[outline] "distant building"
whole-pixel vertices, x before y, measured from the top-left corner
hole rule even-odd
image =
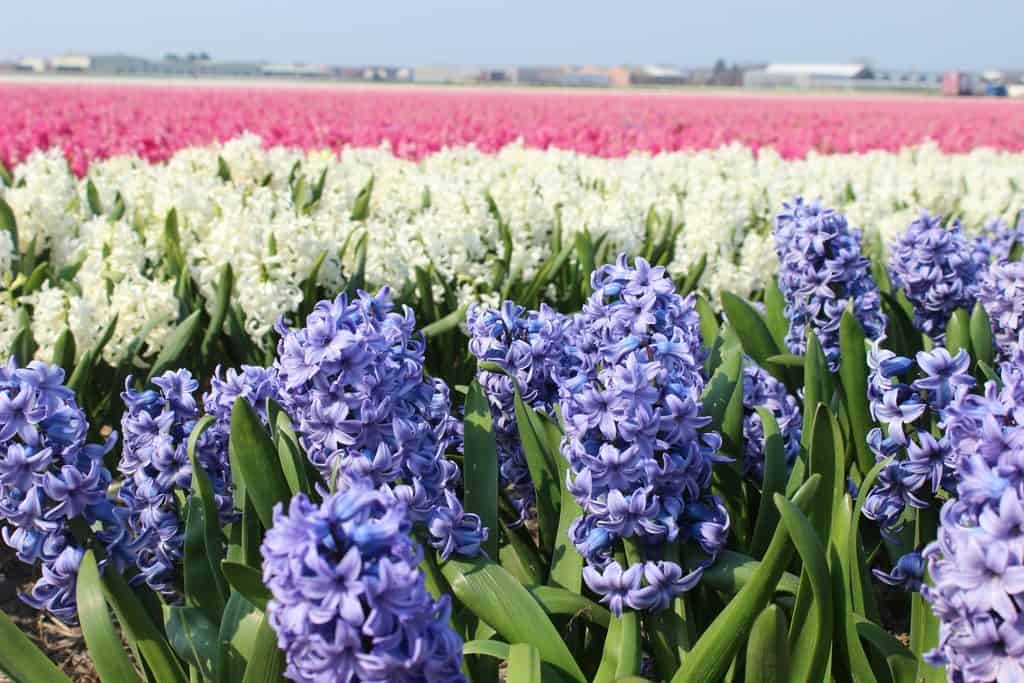
[[[743,76],[743,85],[747,87],[766,88],[795,88],[842,87],[854,81],[872,79],[874,75],[871,69],[865,64],[799,64],[777,63],[767,65],[764,69],[747,71]]]
[[[657,65],[645,65],[631,68],[629,83],[635,85],[677,85],[689,83],[690,79],[688,75],[676,67]]]
[[[24,57],[16,62],[15,67],[17,71],[24,72],[41,73],[46,71],[47,67],[47,61],[45,58],[33,57]]]
[[[309,78],[325,78],[330,75],[330,71],[327,66],[319,65],[295,64],[265,64],[259,67],[260,73],[265,76]]]
[[[466,84],[479,82],[484,69],[480,66],[464,65],[426,65],[413,68],[412,78],[414,82],[433,84]]]
[[[53,58],[50,62],[52,70],[59,73],[85,73],[91,70],[91,57],[83,55],[66,55]]]

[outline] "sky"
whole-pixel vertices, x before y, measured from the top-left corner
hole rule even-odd
[[[45,0],[34,2],[3,0],[0,60],[30,55],[121,53],[157,58],[166,53],[208,52],[214,59],[359,65],[364,64],[621,64],[660,63],[688,66],[709,65],[720,56],[730,62],[769,61],[832,62],[868,57],[878,66],[922,69],[1024,67],[1024,2],[1017,0],[851,0],[676,1],[480,0],[134,0]]]

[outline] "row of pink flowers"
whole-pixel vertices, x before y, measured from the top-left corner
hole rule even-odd
[[[62,146],[77,173],[82,173],[91,159],[131,152],[149,160],[163,160],[182,147],[226,140],[248,130],[261,136],[266,144],[311,148],[379,145],[385,140],[402,157],[418,158],[447,146],[474,144],[483,151],[494,151],[521,138],[530,147],[571,149],[591,155],[622,156],[634,150],[659,151],[713,148],[736,141],[751,148],[772,147],[788,158],[804,157],[810,151],[829,153],[897,149],[932,139],[950,153],[982,146],[1011,150],[1024,150],[1024,105],[1006,100],[876,97],[769,96],[407,88],[297,88],[63,84],[0,83],[0,159],[10,167],[36,148]]]

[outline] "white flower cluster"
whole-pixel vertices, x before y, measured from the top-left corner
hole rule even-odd
[[[585,229],[623,250],[642,245],[649,211],[682,228],[669,269],[680,274],[706,254],[709,261],[701,284],[715,296],[727,289],[747,296],[777,270],[771,233],[772,217],[784,201],[802,194],[843,210],[853,224],[888,241],[923,210],[960,217],[969,230],[1024,208],[1024,155],[985,150],[949,156],[931,144],[894,153],[820,156],[789,162],[767,148],[758,154],[736,145],[709,151],[634,155],[620,159],[594,158],[563,150],[533,150],[514,145],[490,156],[470,147],[445,150],[419,161],[398,159],[386,148],[347,150],[340,154],[263,148],[259,137],[246,135],[223,144],[182,150],[166,163],[153,164],[128,156],[93,163],[86,178],[76,180],[58,151],[37,152],[14,170],[15,187],[0,190],[16,216],[21,249],[34,242],[56,268],[81,263],[71,282],[53,282],[30,298],[34,309],[33,331],[44,357],[65,325],[74,331],[79,350],[87,348],[115,313],[119,320],[106,354],[112,362],[143,332],[151,352],[160,348],[177,314],[173,280],[165,267],[165,219],[176,208],[180,248],[197,289],[211,302],[223,265],[231,263],[236,280],[232,299],[244,315],[247,332],[261,344],[280,315],[295,310],[301,300],[301,286],[321,254],[327,254],[318,273],[319,284],[337,290],[354,266],[354,242],[367,235],[367,280],[401,289],[417,268],[431,266],[466,299],[493,299],[493,263],[502,253],[501,228],[488,197],[512,235],[511,278],[531,278],[552,251],[552,236],[559,223],[564,241]],[[106,212],[120,199],[126,209],[120,219],[91,215],[86,188],[90,179]],[[298,178],[311,189],[325,173],[322,197],[309,207],[296,206],[293,189]],[[373,180],[368,216],[362,221],[352,217],[358,195]],[[11,268],[11,245],[0,234],[0,276]],[[12,314],[0,309],[0,350],[10,333]],[[230,181],[220,177],[221,159],[230,171]]]

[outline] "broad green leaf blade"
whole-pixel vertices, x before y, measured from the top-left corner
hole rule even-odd
[[[291,496],[287,482],[281,468],[277,452],[258,415],[244,397],[239,397],[232,408],[229,448],[233,479],[243,481],[246,493],[265,529],[273,527],[273,508],[278,503],[287,503]]]
[[[246,668],[243,683],[278,683],[282,681],[286,663],[285,654],[278,646],[276,636],[265,615],[258,628],[253,649],[253,654]]]
[[[982,304],[977,302],[972,312],[969,325],[970,326],[971,348],[973,357],[979,364],[983,363],[991,367],[994,363],[994,345],[990,320]]]
[[[745,680],[751,683],[787,683],[791,681],[789,669],[789,648],[787,634],[788,626],[784,612],[776,604],[770,604],[760,614],[754,623],[747,643]]]
[[[855,573],[856,558],[848,555],[849,535],[853,527],[851,497],[846,493],[833,509],[832,529],[828,543],[829,563],[832,579],[832,598],[834,602],[835,638],[832,664],[834,673],[842,672],[854,680],[872,683],[876,680],[873,670],[857,634],[853,614],[853,605],[857,603],[852,592],[861,590],[861,584],[852,580]],[[862,595],[859,601],[862,605],[864,601]]]
[[[232,588],[243,596],[258,609],[265,610],[267,604],[272,597],[270,591],[265,585],[259,570],[246,564],[225,560],[221,564],[221,570]]]
[[[584,683],[586,679],[559,633],[535,598],[503,568],[484,558],[469,560],[451,558],[439,566],[458,601],[491,626],[509,643],[530,643],[538,649],[542,659],[556,667],[575,680]]]
[[[506,643],[493,640],[473,640],[463,643],[463,655],[473,655],[486,656],[502,660],[508,660],[511,647]]]
[[[918,661],[912,652],[906,648],[893,636],[875,623],[854,612],[852,616],[856,624],[856,630],[861,639],[872,645],[876,651],[884,656],[888,665],[893,679],[895,683],[918,683],[917,675]]]
[[[526,643],[518,643],[510,646],[509,650],[508,665],[506,672],[506,680],[510,683],[541,683],[541,661],[539,653],[535,647]]]
[[[363,221],[368,217],[370,202],[374,186],[374,176],[371,175],[365,186],[359,192],[354,202],[351,217],[352,221]]]
[[[211,319],[201,344],[201,350],[203,361],[207,363],[217,338],[221,336],[230,305],[234,279],[231,263],[226,263],[223,267],[219,278],[214,305],[211,315]]]
[[[292,494],[303,493],[312,498],[316,498],[315,488],[321,482],[317,473],[311,466],[299,444],[299,440],[291,426],[291,422],[286,413],[278,408],[276,413],[276,417],[272,418],[276,423],[276,436],[278,456],[282,471]],[[272,401],[268,401],[269,406],[277,406]],[[274,411],[268,410],[268,414]]]
[[[218,156],[218,164],[217,177],[225,182],[230,182],[232,179],[230,168],[226,161],[220,156]]]
[[[543,434],[538,432],[534,425],[535,421],[532,416],[533,410],[523,402],[516,386],[514,402],[517,427],[524,454],[536,494],[537,516],[541,549],[544,558],[552,558],[559,520],[561,497],[561,488],[556,465],[543,442]]]
[[[706,347],[712,347],[719,334],[719,324],[715,313],[713,309],[706,299],[699,294],[696,299],[695,308],[700,318],[701,337]]]
[[[825,680],[832,640],[833,619],[830,578],[824,548],[811,523],[798,507],[781,495],[776,494],[774,498],[782,519],[803,562],[805,574],[809,577],[814,597],[813,604],[807,613],[808,621],[802,624],[799,630],[800,635],[797,639],[790,638],[792,649],[792,680],[809,681]]]
[[[866,339],[862,327],[849,308],[843,314],[840,324],[840,349],[842,361],[840,367],[840,377],[843,389],[843,394],[850,420],[851,432],[860,472],[867,472],[874,465],[874,458],[867,446],[867,435],[873,425],[867,398],[868,370],[866,360]]]
[[[128,641],[136,646],[150,672],[158,683],[186,683],[188,678],[181,664],[161,631],[154,622],[148,612],[120,573],[114,571],[104,572],[102,580],[105,597],[113,609]]]
[[[611,683],[621,678],[638,674],[640,670],[641,650],[640,625],[640,614],[627,608],[619,618],[613,617],[608,629],[600,665],[594,679],[594,683]]]
[[[722,292],[722,305],[730,324],[736,331],[745,352],[749,355],[760,365],[777,377],[784,379],[781,368],[769,362],[770,357],[779,355],[782,351],[776,343],[765,321],[757,310],[746,301],[728,292]]]
[[[204,615],[200,609],[193,607],[180,607],[172,606],[168,608],[166,628],[169,642],[179,656],[201,672],[203,679],[212,681],[217,679],[218,673],[220,650],[218,627]]]
[[[9,233],[13,247],[13,253],[16,255],[20,253],[16,220],[12,209],[2,197],[0,197],[0,231],[5,231]]]
[[[184,358],[193,340],[197,337],[201,327],[201,311],[195,311],[177,326],[155,360],[148,376],[148,381],[168,370],[175,369],[182,367]]]
[[[792,551],[786,526],[780,524],[777,528],[759,569],[734,598],[725,607],[700,637],[672,679],[672,683],[701,683],[720,680],[725,674],[759,614],[768,604],[790,560]],[[807,507],[812,502],[821,480],[820,475],[814,475],[795,493],[794,500],[798,506]]]
[[[763,406],[756,409],[761,422],[765,441],[764,454],[764,469],[760,501],[750,545],[750,554],[756,558],[761,557],[767,548],[779,519],[776,507],[771,502],[773,494],[784,492],[788,476],[788,470],[785,447],[779,426],[771,410]]]
[[[102,682],[140,681],[139,676],[132,664],[110,617],[109,609],[103,595],[99,571],[93,550],[87,550],[79,566],[76,589],[78,616],[82,632],[91,659]],[[5,640],[5,647],[10,647],[12,642]],[[51,680],[46,677],[37,680]]]
[[[945,345],[950,354],[955,355],[961,349],[966,351],[972,355],[971,340],[971,330],[970,319],[967,312],[963,308],[958,308],[953,313],[948,323],[946,331]]]
[[[241,683],[246,666],[252,656],[259,625],[263,616],[262,612],[258,609],[240,593],[233,592],[227,603],[221,620],[218,638],[220,650],[219,657],[220,666],[219,670],[220,680],[224,683]]]
[[[465,510],[479,515],[483,526],[488,529],[488,537],[483,547],[491,558],[498,558],[498,511],[499,483],[497,450],[488,400],[478,381],[472,381],[465,403],[463,477]]]
[[[779,288],[775,277],[770,277],[765,289],[766,323],[778,348],[787,349],[785,339],[788,333],[789,323],[785,315],[785,308],[786,304],[784,296]]]
[[[92,180],[88,179],[86,185],[87,204],[93,216],[98,216],[103,214],[103,209],[99,194]]]
[[[52,364],[62,368],[65,372],[65,377],[70,377],[74,367],[76,354],[76,346],[74,338],[69,328],[65,327],[55,343]]]
[[[712,565],[704,570],[701,582],[728,596],[734,595],[740,591],[755,577],[764,563],[749,556],[730,550],[723,550]],[[799,577],[789,572],[784,572],[776,583],[774,592],[795,595],[799,586]],[[684,553],[684,567],[689,571],[695,569],[707,560],[706,555],[695,553]]]
[[[0,610],[0,640],[4,645],[0,649],[0,670],[15,683],[35,683],[42,681],[57,683],[71,683],[70,679],[12,622],[4,612]],[[132,681],[130,677],[121,680]]]
[[[691,292],[695,291],[706,268],[707,264],[707,253],[701,255],[700,259],[690,267],[679,291],[680,296],[686,296]]]
[[[451,331],[457,329],[464,319],[469,305],[463,305],[454,311],[443,317],[423,327],[420,331],[429,339]]]
[[[190,515],[193,499],[198,507],[196,520],[202,523],[198,528],[191,528],[186,517],[185,560],[185,577],[186,597],[192,606],[203,607],[210,619],[216,621],[224,606],[228,593],[224,579],[220,572],[220,563],[224,554],[219,514],[213,486],[208,474],[199,461],[195,451],[200,438],[214,423],[212,416],[203,416],[194,426],[187,443],[187,451],[192,471],[192,483],[193,495],[186,506]]]
[[[553,615],[566,615],[593,623],[605,628],[609,625],[611,617],[610,613],[606,608],[579,594],[566,589],[552,586],[526,586],[527,591],[537,600],[546,613]]]

